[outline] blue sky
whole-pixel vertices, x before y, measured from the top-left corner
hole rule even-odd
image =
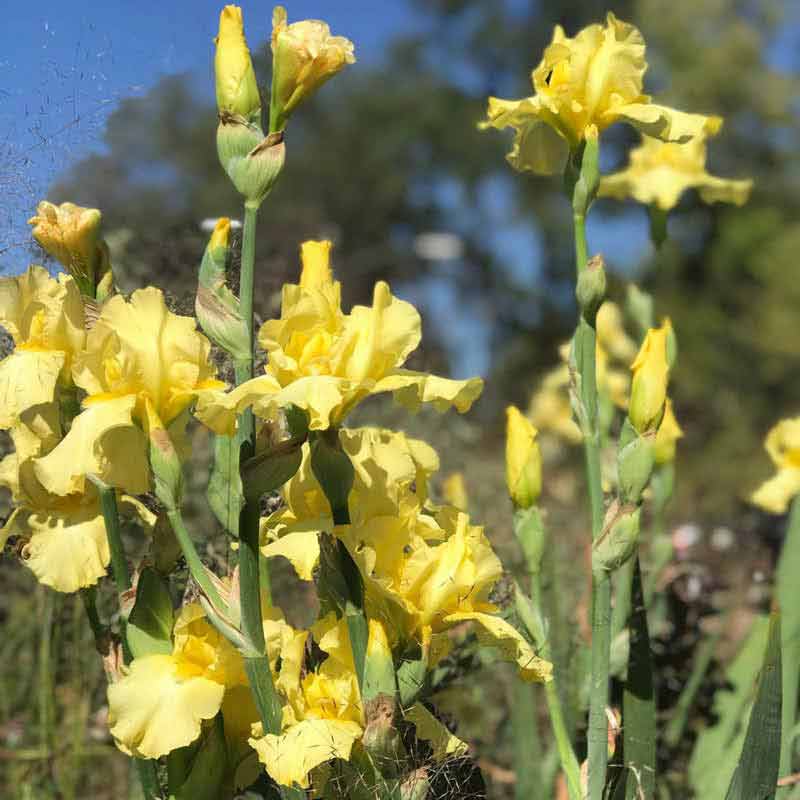
[[[2,253],[13,251],[26,237],[24,218],[50,183],[66,167],[100,145],[105,120],[122,97],[144,93],[164,75],[191,71],[198,87],[213,102],[213,42],[221,3],[217,0],[182,0],[173,3],[154,0],[74,0],[68,3],[53,1],[16,4],[13,15],[5,15],[0,31],[0,262],[5,263]],[[382,0],[379,5],[363,0],[288,0],[290,19],[325,18],[334,31],[347,35],[357,43],[357,57],[366,63],[379,58],[391,36],[412,30],[420,21],[404,0]],[[262,42],[270,35],[272,3],[261,0],[242,0],[249,41]]]

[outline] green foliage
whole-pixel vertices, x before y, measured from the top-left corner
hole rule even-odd
[[[756,695],[738,763],[724,800],[772,800],[775,796],[779,771],[779,763],[781,748],[781,709],[782,687],[781,652],[781,618],[779,612],[774,612],[770,618],[768,641],[759,677]]]
[[[689,767],[689,782],[697,797],[712,800],[723,800],[737,765],[744,744],[747,725],[753,701],[753,687],[762,665],[768,639],[769,620],[765,615],[756,619],[747,638],[733,662],[728,667],[725,674],[729,688],[722,689],[715,695],[713,711],[718,721],[699,734]]]
[[[136,590],[136,600],[129,616],[125,631],[127,641],[134,658],[152,654],[168,654],[172,652],[173,605],[167,582],[155,569],[145,567],[139,575]]]

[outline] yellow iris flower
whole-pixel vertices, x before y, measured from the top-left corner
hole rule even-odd
[[[656,464],[663,464],[671,462],[675,459],[677,440],[683,437],[683,432],[675,416],[671,399],[667,398],[662,421],[658,428],[653,449],[654,457]]]
[[[448,643],[447,629],[462,622],[476,622],[485,644],[497,647],[508,658],[517,663],[524,678],[544,680],[550,675],[550,664],[536,657],[528,643],[513,627],[497,616],[497,609],[487,598],[503,570],[481,528],[470,524],[468,516],[451,507],[433,507],[428,499],[427,480],[438,467],[438,459],[428,446],[399,434],[366,428],[341,431],[342,445],[354,463],[355,479],[349,502],[352,513],[352,524],[333,526],[327,504],[310,468],[308,452],[297,474],[282,489],[287,506],[263,522],[262,534],[279,537],[262,548],[266,556],[286,556],[302,579],[310,580],[319,556],[318,531],[329,530],[345,543],[364,576],[370,617],[394,620],[386,629],[396,637],[428,643],[434,636],[437,652],[444,654]]]
[[[217,433],[231,435],[235,430],[237,415],[250,406],[259,417],[273,418],[280,408],[293,404],[308,411],[312,431],[339,425],[355,406],[370,394],[392,392],[398,401],[414,411],[425,401],[442,411],[452,406],[466,413],[482,390],[482,379],[452,380],[400,368],[421,340],[421,318],[412,305],[393,296],[386,282],[376,283],[372,307],[356,305],[348,315],[341,310],[341,285],[333,279],[329,262],[330,242],[304,242],[301,252],[303,267],[299,283],[283,286],[281,319],[267,321],[260,330],[259,342],[269,356],[265,375],[247,381],[229,393],[210,394],[199,399],[196,416]]]
[[[313,625],[312,634],[319,647],[327,656],[315,671],[303,674],[303,656],[308,631],[293,631],[285,626],[282,633],[284,646],[280,651],[281,665],[276,684],[287,700],[283,708],[281,734],[265,734],[256,726],[250,742],[272,778],[284,786],[298,785],[304,788],[309,786],[309,773],[318,766],[334,758],[349,759],[353,744],[362,736],[364,723],[362,707],[346,623],[330,614]]]
[[[252,726],[259,717],[249,693],[239,691],[239,687],[248,687],[242,657],[234,647],[209,624],[199,603],[192,603],[183,607],[175,623],[173,634],[173,651],[170,655],[153,654],[134,659],[128,667],[123,667],[122,677],[108,687],[109,727],[117,746],[127,754],[142,758],[159,758],[178,748],[191,744],[200,735],[203,721],[211,719],[221,710],[232,718],[226,727],[242,727],[241,716]],[[237,699],[237,705],[223,702],[229,692]]]
[[[705,203],[724,202],[742,205],[746,202],[752,187],[752,180],[729,180],[710,175],[705,169],[707,149],[704,137],[698,137],[686,143],[665,142],[645,136],[641,145],[630,152],[630,164],[622,171],[603,177],[600,182],[598,194],[619,199],[630,197],[644,204],[652,204],[667,212],[676,205],[683,192],[691,188],[696,188]]]
[[[145,434],[152,425],[171,426],[176,435],[180,435],[189,405],[204,392],[219,392],[224,384],[214,378],[215,369],[210,360],[210,343],[196,328],[194,318],[176,315],[168,310],[160,290],[151,287],[134,292],[129,301],[117,295],[106,303],[98,320],[87,336],[85,350],[74,359],[72,373],[75,384],[87,393],[82,411],[73,421],[70,430],[59,445],[35,464],[36,476],[50,492],[60,495],[84,492],[86,474],[96,474],[109,484],[134,494],[146,492],[149,487],[149,472]]]
[[[501,129],[512,126],[516,133],[513,148],[507,159],[517,170],[528,170],[541,174],[550,174],[562,171],[569,151],[577,149],[587,136],[587,130],[601,131],[617,121],[627,122],[646,134],[667,141],[684,142],[706,133],[715,132],[721,124],[719,118],[687,113],[652,103],[651,98],[643,92],[643,77],[647,68],[644,39],[638,29],[608,13],[605,25],[593,24],[583,29],[573,38],[567,37],[560,26],[556,26],[551,43],[546,49],[541,62],[532,72],[533,96],[519,100],[489,98],[487,119],[481,126]]]
[[[35,408],[54,402],[58,387],[71,383],[71,366],[76,354],[82,349],[85,341],[85,318],[82,297],[74,279],[64,274],[55,279],[42,267],[32,266],[20,276],[0,279],[0,325],[8,331],[14,342],[15,350],[0,362],[0,429],[9,429],[24,415],[35,414]]]
[[[0,485],[10,490],[14,509],[0,532],[0,547],[12,535],[20,537],[19,552],[24,563],[42,584],[61,592],[74,592],[97,583],[106,573],[110,558],[105,526],[97,493],[93,486],[88,486],[86,493],[62,497],[48,493],[37,479],[34,472],[35,459],[52,448],[57,441],[50,433],[60,425],[58,407],[54,403],[48,408],[40,409],[40,414],[49,420],[44,439],[23,423],[18,423],[10,431],[15,450],[0,461]],[[132,498],[122,496],[119,505],[121,513],[135,515],[143,524],[153,527],[155,516]]]
[[[777,468],[776,474],[761,485],[751,496],[751,502],[771,513],[781,514],[786,512],[791,501],[800,491],[800,416],[779,421],[768,433],[765,442],[765,447],[773,463]]]

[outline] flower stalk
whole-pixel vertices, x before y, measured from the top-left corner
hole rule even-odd
[[[596,366],[596,315],[597,303],[583,306],[573,342],[574,376],[574,405],[583,436],[587,483],[590,507],[592,541],[596,542],[603,532],[603,502]],[[598,800],[602,797],[606,778],[608,749],[606,708],[609,694],[609,673],[611,621],[611,585],[609,572],[603,570],[592,570],[592,613],[591,674],[588,740],[588,800]],[[586,216],[599,184],[599,144],[597,134],[587,136],[584,146],[572,154],[566,171],[567,187],[571,185],[576,263],[576,287],[588,266],[588,250],[586,234]]]

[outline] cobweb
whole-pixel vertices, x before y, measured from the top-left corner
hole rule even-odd
[[[21,272],[36,251],[31,242],[27,220],[54,181],[75,162],[92,150],[102,149],[102,135],[106,119],[121,97],[139,93],[141,86],[120,84],[113,79],[115,63],[111,38],[88,23],[72,44],[63,41],[64,36],[45,22],[33,40],[14,43],[18,49],[0,60],[0,220],[0,273]]]

